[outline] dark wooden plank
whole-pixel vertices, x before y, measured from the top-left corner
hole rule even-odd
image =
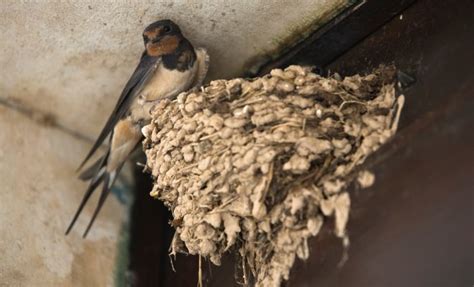
[[[321,67],[326,65],[344,53],[364,38],[372,33],[395,16],[415,2],[416,0],[364,0],[360,1],[354,1],[353,5],[317,30],[307,38],[298,43],[291,49],[276,59],[262,66],[257,74],[264,75],[274,68],[287,66],[291,63],[296,64],[315,65]]]
[[[419,0],[404,12],[402,18],[397,17],[326,67],[347,75],[366,72],[379,65],[395,63],[397,67],[416,77],[417,82],[405,92],[406,101],[399,132],[394,140],[371,157],[366,164],[376,172],[376,184],[367,191],[351,190],[353,200],[349,230],[351,245],[349,259],[342,268],[336,267],[342,255],[341,245],[329,230],[312,242],[312,253],[308,262],[298,262],[288,286],[468,286],[474,282],[474,233],[472,228],[474,179],[472,169],[474,162],[474,67],[472,32],[474,28],[472,1],[451,1]]]

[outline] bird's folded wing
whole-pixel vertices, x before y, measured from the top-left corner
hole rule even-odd
[[[126,113],[136,97],[140,94],[144,86],[148,81],[161,63],[161,57],[154,57],[148,56],[144,51],[139,64],[124,88],[118,101],[114,109],[93,146],[81,164],[78,169],[81,169],[83,166],[97,150],[99,147],[111,132],[116,124]]]

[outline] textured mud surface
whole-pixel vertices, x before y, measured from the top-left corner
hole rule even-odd
[[[171,224],[177,229],[171,247],[172,253],[183,252],[199,255],[218,265],[224,252],[238,252],[242,258],[240,267],[244,283],[254,283],[258,286],[277,286],[289,277],[290,270],[296,258],[307,259],[309,255],[307,238],[317,235],[326,218],[335,216],[335,233],[347,246],[349,242],[345,231],[350,209],[350,198],[346,190],[349,184],[354,181],[362,187],[370,186],[375,180],[370,172],[360,172],[356,167],[395,134],[404,98],[395,96],[394,68],[381,68],[366,76],[356,75],[342,79],[337,75],[327,78],[321,77],[300,66],[291,66],[284,70],[274,70],[266,76],[249,80],[240,79],[215,81],[198,91],[181,94],[177,100],[160,102],[152,111],[153,121],[143,129],[148,171],[153,175],[155,183],[150,195],[163,201],[171,209],[174,219]]]

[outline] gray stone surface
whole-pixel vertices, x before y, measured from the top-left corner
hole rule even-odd
[[[109,198],[87,239],[83,240],[81,236],[94,207],[97,197],[92,198],[91,203],[80,218],[79,223],[69,236],[64,236],[64,232],[79,202],[86,187],[85,183],[78,180],[74,171],[89,145],[53,128],[43,126],[16,112],[0,106],[0,258],[0,286],[112,286],[118,233],[125,213],[120,205],[114,197]]]

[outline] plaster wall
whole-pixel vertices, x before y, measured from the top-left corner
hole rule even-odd
[[[317,28],[320,23],[324,23],[347,5],[348,0],[301,0],[288,2],[284,0],[258,1],[251,0],[235,1],[195,1],[191,0],[173,1],[71,1],[67,0],[61,1],[17,1],[8,0],[0,2],[0,99],[16,102],[47,114],[55,122],[90,138],[94,138],[100,130],[125,83],[135,67],[143,49],[141,33],[146,25],[159,19],[169,18],[178,23],[188,38],[197,46],[204,46],[209,50],[211,61],[209,79],[234,77],[239,75],[252,64],[286,45],[286,41],[299,33]]]

